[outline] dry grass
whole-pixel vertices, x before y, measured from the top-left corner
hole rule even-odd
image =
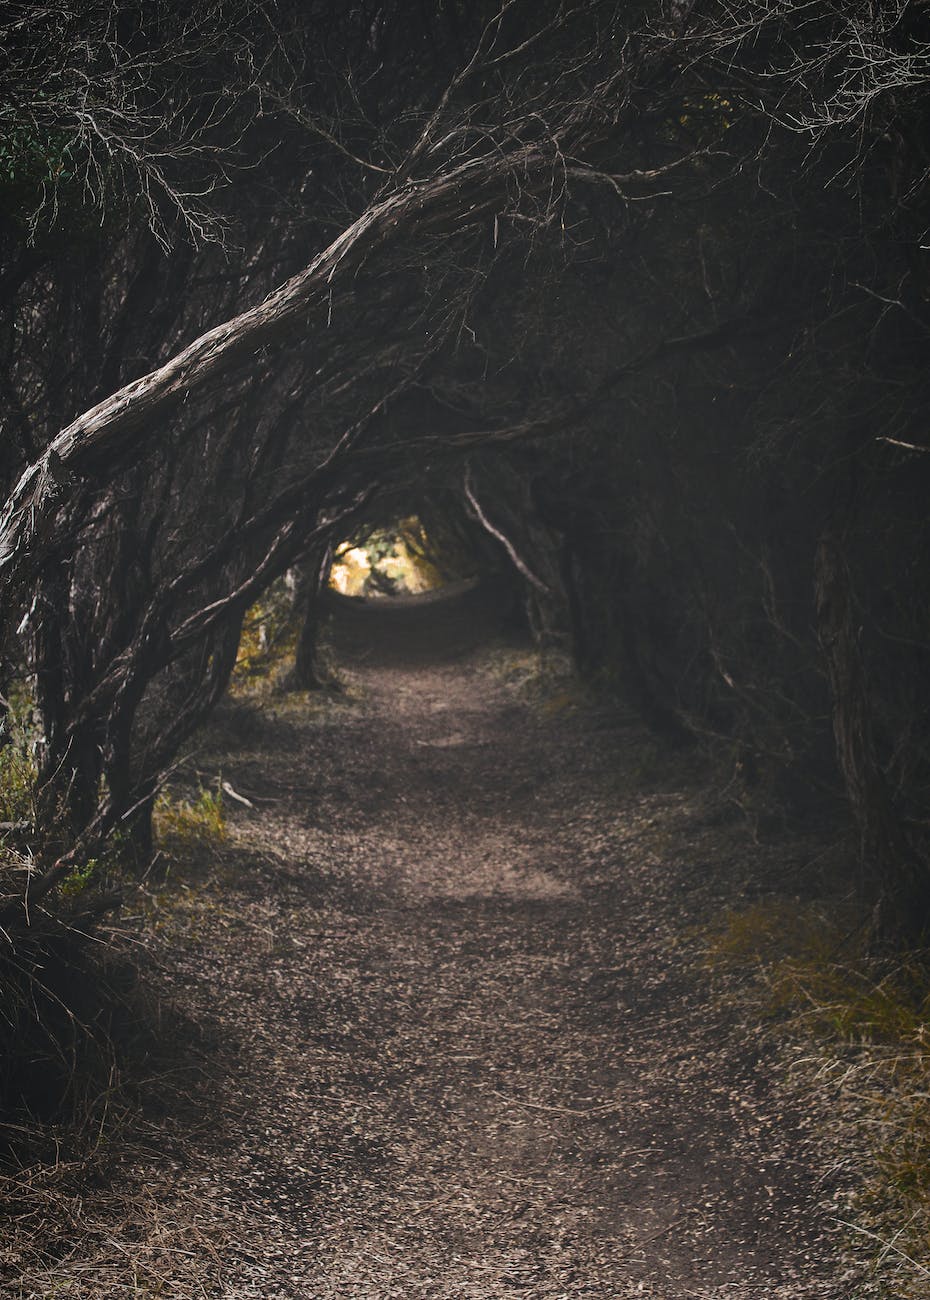
[[[167,1203],[163,1185],[127,1180],[103,1147],[77,1158],[0,1177],[0,1204],[10,1225],[0,1249],[0,1277],[8,1280],[3,1296],[23,1300],[62,1296],[74,1300],[97,1300],[101,1297],[159,1297],[183,1300],[217,1295],[216,1284],[220,1273],[216,1222],[205,1227],[202,1207],[193,1191],[180,1195],[175,1187]],[[86,1195],[88,1186],[95,1188],[93,1196]]]
[[[780,899],[728,914],[709,936],[707,950],[712,966],[755,975],[749,987],[756,1009],[784,1024],[798,1048],[798,1080],[814,1089],[833,1114],[835,1143],[829,1172],[850,1189],[838,1219],[861,1248],[872,1253],[876,1273],[900,1300],[917,1300],[930,1293],[930,955],[918,952],[891,960],[870,955],[851,915]]]

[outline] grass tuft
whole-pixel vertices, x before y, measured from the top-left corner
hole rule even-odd
[[[864,939],[865,930],[848,915],[789,900],[774,900],[727,914],[706,936],[706,954],[711,967],[751,976],[748,996],[755,1011],[782,1024],[804,1049],[800,1068],[836,1119],[838,1140],[832,1170],[849,1190],[847,1210],[838,1222],[851,1232],[857,1251],[869,1251],[878,1283],[899,1300],[917,1300],[930,1294],[930,953],[912,953],[891,961],[868,952]]]
[[[155,831],[160,843],[178,846],[218,844],[228,838],[221,781],[214,790],[202,787],[193,799],[175,798],[163,791],[157,800],[154,812]]]

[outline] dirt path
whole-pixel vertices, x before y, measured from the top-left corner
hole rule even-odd
[[[201,1293],[236,1299],[358,1300],[469,1298],[716,1300],[846,1300],[858,1293],[840,1275],[811,1160],[809,1124],[782,1084],[779,1058],[712,998],[688,928],[738,894],[751,872],[745,843],[710,866],[706,854],[721,841],[689,794],[637,777],[649,744],[637,724],[558,707],[530,709],[475,659],[398,662],[398,635],[366,650],[364,627],[352,631],[354,701],[253,715],[250,735],[227,761],[223,774],[257,806],[234,814],[236,851],[170,940],[182,948],[171,978],[196,1013],[220,1024],[230,1074],[221,1110],[175,1159],[168,1143],[158,1164],[163,1214],[176,1196],[196,1194],[200,1227],[216,1248],[215,1282]],[[473,610],[443,633],[454,641],[478,625]]]

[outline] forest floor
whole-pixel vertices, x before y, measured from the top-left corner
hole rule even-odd
[[[834,1140],[823,1104],[793,1081],[777,1038],[751,1021],[721,975],[703,961],[705,925],[803,868],[802,850],[761,846],[708,795],[706,776],[680,757],[664,762],[637,721],[584,699],[568,682],[529,690],[531,653],[517,646],[480,647],[481,614],[466,600],[438,610],[368,616],[342,632],[343,695],[274,697],[225,705],[200,762],[254,805],[228,800],[229,838],[176,865],[164,886],[152,887],[141,931],[165,993],[207,1036],[189,1052],[197,1067],[183,1110],[147,1111],[133,1143],[112,1146],[105,1187],[84,1187],[76,1214],[84,1232],[66,1259],[37,1265],[4,1296],[225,1298],[229,1300],[490,1300],[519,1294],[535,1300],[847,1300],[872,1293],[845,1258],[836,1221],[843,1191],[823,1175]]]

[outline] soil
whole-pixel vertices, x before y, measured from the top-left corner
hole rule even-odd
[[[531,690],[530,651],[499,639],[500,610],[469,589],[444,603],[341,605],[334,624],[346,693],[228,704],[213,735],[223,779],[253,807],[227,799],[232,841],[155,898],[154,939],[169,994],[209,1029],[211,1074],[187,1117],[151,1117],[149,1156],[126,1158],[120,1177],[152,1198],[143,1233],[162,1223],[162,1254],[149,1254],[148,1289],[131,1290],[123,1256],[96,1242],[96,1264],[74,1259],[23,1282],[16,1295],[224,1297],[228,1300],[493,1300],[518,1294],[536,1300],[847,1300],[864,1294],[842,1260],[829,1183],[820,1177],[829,1122],[789,1081],[775,1039],[750,1023],[702,958],[702,926],[757,894],[766,872],[788,870],[785,847],[762,849],[708,797],[706,782],[687,757],[662,758],[637,720],[586,700],[567,680]]]

